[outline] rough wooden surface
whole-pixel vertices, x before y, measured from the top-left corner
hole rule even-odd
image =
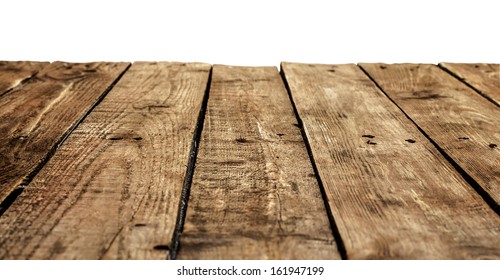
[[[500,258],[500,219],[494,212],[391,101],[382,93],[356,65],[311,65],[284,63],[283,68],[297,109],[301,119],[322,181],[326,189],[327,197],[346,249],[348,259],[453,259]],[[392,81],[403,79],[399,74],[379,78]],[[420,107],[422,113],[432,114],[433,112]],[[418,85],[402,83],[410,89]]]
[[[441,67],[426,65],[362,65],[391,98],[379,90],[362,69],[354,65],[309,65],[284,63],[283,67],[301,120],[297,120],[282,80],[274,67],[242,67],[216,66],[206,114],[204,104],[211,65],[198,63],[136,63],[130,68],[128,63],[0,62],[0,259],[165,259],[168,255],[186,259],[440,259],[500,258],[499,171],[499,112],[495,64],[466,65],[442,63]],[[183,233],[179,200],[192,178],[193,184]],[[198,145],[201,149],[194,169],[195,149]],[[206,115],[201,136],[202,116]],[[309,139],[305,144],[301,132]]]
[[[34,75],[44,67],[50,64],[46,62],[13,61],[0,61],[0,96],[6,92],[18,86],[24,81],[28,79]]]
[[[32,174],[55,147],[102,96],[106,90],[126,67],[127,63],[106,63],[70,64],[59,62],[55,62],[45,68],[24,85],[13,90],[0,97],[0,201],[4,200],[13,189],[21,185],[25,185]],[[36,70],[29,71],[28,66],[21,72],[32,73]],[[38,69],[39,65],[34,63],[33,69]]]
[[[440,66],[446,69],[474,88],[480,93],[498,106],[500,106],[500,64],[486,64],[482,63],[478,64],[449,63],[440,63]]]
[[[205,91],[210,68],[208,64],[150,63],[135,63],[106,97],[78,127],[15,202],[0,219],[0,259],[165,259],[172,234],[194,129]]]
[[[214,70],[205,122],[189,201],[185,226],[181,238],[180,259],[337,259],[339,256],[317,182],[289,100],[282,81],[276,68],[272,67],[249,68],[243,67],[215,66]]]
[[[362,66],[374,79],[381,87],[428,136],[466,172],[470,175],[495,202],[497,211],[500,203],[500,146],[500,111],[497,106],[480,96],[471,89],[434,65],[400,64],[396,65],[380,64],[363,64]]]

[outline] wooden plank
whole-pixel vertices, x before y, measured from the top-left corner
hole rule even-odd
[[[458,77],[463,81],[478,91],[482,95],[500,107],[500,64],[486,64],[482,63],[476,64],[452,63],[440,63],[440,66],[446,69]]]
[[[50,64],[47,62],[39,62],[17,61],[0,61],[0,96],[17,86],[34,75],[44,67]]]
[[[283,68],[306,135],[335,220],[346,249],[347,259],[453,259],[500,258],[500,219],[492,210],[405,116],[369,79],[356,65],[312,65],[283,63]]]
[[[497,106],[481,97],[471,89],[434,65],[421,65],[403,64],[399,65],[363,64],[362,66],[377,82],[392,100],[397,103],[414,122],[448,155],[469,175],[475,180],[491,199],[495,209],[499,211],[500,195],[500,144],[500,111]]]
[[[339,255],[318,185],[288,97],[276,67],[246,67],[214,66],[208,106],[191,191],[187,214],[178,257],[182,259],[338,259]]]
[[[106,97],[68,138],[64,144],[0,220],[0,259],[165,259],[172,235],[194,130],[202,103],[210,69],[209,64],[151,63],[134,63]]]
[[[113,82],[127,67],[127,63],[100,63],[74,64],[59,62],[55,62],[45,68],[23,86],[9,92],[0,98],[0,201],[4,200],[13,189],[21,185],[26,185],[35,171],[56,147],[56,146],[93,106],[101,97]]]

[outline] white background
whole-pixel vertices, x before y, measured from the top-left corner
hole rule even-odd
[[[284,1],[262,0],[242,1],[208,0],[158,1],[147,0],[135,1],[110,1],[100,0],[70,1],[48,0],[44,1],[26,0],[7,1],[3,0],[0,5],[0,60],[133,61],[143,60],[190,61],[237,65],[278,65],[280,61],[331,63],[370,62],[406,62],[435,63],[443,61],[454,62],[483,62],[500,63],[500,18],[498,1],[450,1],[428,0],[410,1],[372,0],[328,1]]]

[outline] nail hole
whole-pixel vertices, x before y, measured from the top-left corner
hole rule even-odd
[[[285,135],[284,133],[277,133],[278,136],[281,137]]]
[[[249,141],[247,139],[240,137],[241,138],[236,138],[235,141],[239,143],[246,143]]]
[[[138,227],[144,227],[147,225],[143,223],[138,223],[133,226]]]
[[[370,145],[377,145],[377,143],[375,142],[370,141],[372,140],[368,140],[366,143]]]
[[[111,137],[108,139],[113,140],[123,140],[123,138],[121,137]]]
[[[488,147],[492,148],[492,149],[497,147],[497,144],[492,143],[488,145],[490,146]]]
[[[142,140],[144,139],[141,137],[134,137],[133,139],[137,141]]]
[[[299,128],[300,128],[299,124],[294,123],[293,125]]]
[[[405,141],[410,143],[414,143],[417,141],[413,139],[407,139]]]
[[[95,69],[85,69],[83,70],[82,71],[82,72],[91,73],[97,72],[97,70]]]
[[[462,140],[467,140],[470,138],[466,137],[460,137],[457,139]]]
[[[331,73],[337,72],[335,70],[331,69],[329,70],[327,71],[329,72],[333,72]]]
[[[363,137],[373,139],[371,138],[375,138],[375,136],[367,134],[361,136]]]
[[[383,70],[387,68],[387,67],[382,65],[381,67],[380,65],[380,69],[384,69]]]
[[[169,250],[169,246],[165,245],[157,245],[152,248],[155,250]]]

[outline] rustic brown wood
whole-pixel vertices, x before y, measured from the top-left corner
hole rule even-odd
[[[312,153],[338,228],[346,249],[347,257],[353,259],[457,259],[500,258],[500,219],[495,213],[392,102],[382,93],[356,65],[312,65],[285,63],[282,66],[311,148]]]
[[[194,130],[202,103],[210,69],[208,64],[152,63],[134,63],[108,95],[76,129],[28,187],[0,219],[0,259],[165,259],[175,223],[180,195]]]
[[[126,67],[127,63],[102,63],[74,64],[55,62],[45,68],[23,86],[15,89],[0,97],[0,201],[4,200],[13,189],[21,185],[25,185],[33,173],[56,146],[102,96],[106,90]]]
[[[214,66],[210,95],[195,171],[179,255],[179,259],[339,259],[339,254],[333,236],[317,182],[287,94],[276,67],[244,67]]]
[[[440,63],[440,66],[451,72],[480,93],[498,106],[500,106],[500,64],[486,64],[482,63],[476,64],[450,63]]]
[[[427,135],[466,172],[471,176],[494,201],[497,210],[500,202],[500,141],[500,110],[492,103],[480,96],[471,89],[434,65],[425,65],[403,64],[397,65],[375,64],[363,64],[362,66],[376,81],[382,88]]]
[[[24,81],[28,79],[34,75],[44,67],[50,64],[47,62],[40,62],[18,61],[0,61],[0,96],[9,90],[14,88],[19,85]]]

